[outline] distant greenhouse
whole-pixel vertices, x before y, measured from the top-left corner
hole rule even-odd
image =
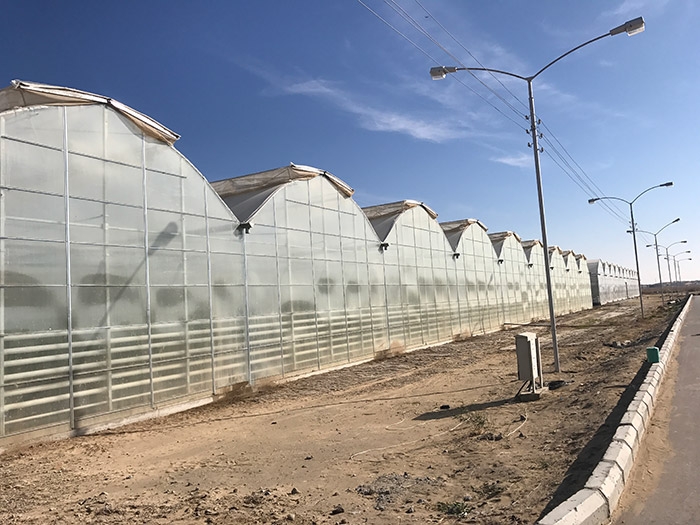
[[[66,88],[16,81],[0,93],[0,443],[25,439],[27,435],[71,434],[149,414],[200,404],[241,385],[333,367],[500,329],[506,323],[525,323],[548,316],[543,247],[539,241],[522,241],[513,231],[488,235],[486,226],[474,219],[439,224],[435,211],[418,201],[403,201],[362,209],[354,202],[352,188],[326,171],[297,164],[210,184],[172,145],[179,136],[150,118],[111,99]],[[638,294],[631,271],[612,275],[611,266],[554,247],[550,252],[557,314],[592,308],[592,299],[614,300]]]
[[[592,294],[592,301],[594,305],[601,305],[612,302],[639,296],[639,287],[636,272],[632,270],[610,263],[598,260],[592,260],[587,263],[590,275],[590,279]]]

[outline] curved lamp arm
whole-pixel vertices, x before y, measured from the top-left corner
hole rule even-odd
[[[534,74],[528,77],[501,70],[486,68],[459,67],[451,66],[438,66],[430,68],[430,75],[433,80],[440,80],[445,78],[447,74],[454,73],[458,71],[482,71],[501,74],[513,77],[530,82],[547,69],[565,57],[581,48],[608,36],[614,36],[624,32],[631,36],[644,31],[645,25],[643,17],[638,17],[612,29],[609,32],[587,41],[575,47],[551,61]]]
[[[634,203],[636,200],[649,191],[656,188],[673,186],[673,183],[674,182],[670,181],[665,183],[653,186],[645,190],[635,197],[630,203]]]
[[[629,205],[631,205],[633,201],[631,202],[621,198],[617,197],[608,196],[604,196],[602,197],[598,197],[589,199],[587,203],[592,204],[598,201],[603,200],[617,200],[625,203]]]

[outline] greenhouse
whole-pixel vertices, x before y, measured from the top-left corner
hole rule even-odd
[[[599,305],[639,296],[639,286],[636,272],[632,270],[599,260],[589,260],[587,264],[590,275],[590,285],[592,296],[592,301],[594,305]]]
[[[507,323],[524,323],[548,317],[543,248],[539,241],[522,241],[513,231],[488,235],[486,226],[474,218],[439,224],[436,213],[422,202],[407,200],[361,209],[353,199],[353,188],[326,171],[297,164],[211,183],[173,146],[179,136],[150,118],[110,98],[67,88],[15,81],[0,96],[0,444],[42,435],[68,435],[209,402],[221,394],[262,381],[318,371],[500,329]],[[591,292],[623,298],[620,283],[627,283],[626,295],[633,295],[632,278],[607,276],[612,267],[554,247],[550,254],[557,314],[591,307]]]

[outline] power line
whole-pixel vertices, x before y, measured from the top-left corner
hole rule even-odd
[[[386,25],[410,43],[417,49],[421,52],[433,62],[438,63],[436,59],[418,45],[407,36],[399,30],[361,0],[357,0],[360,4]]]
[[[427,10],[419,0],[414,0],[434,22],[435,21],[442,30],[451,37],[454,42],[458,45],[482,68],[486,68],[486,66],[465,46],[438,20],[433,16],[431,12]],[[506,91],[526,109],[529,107],[507,87],[497,75],[492,72],[488,72],[492,78],[498,82]]]
[[[399,5],[393,0],[384,0],[385,3],[406,21],[438,47],[457,63],[463,67],[467,67],[461,60],[433,37],[428,30],[424,27]],[[484,82],[472,71],[467,71],[470,75],[495,96],[511,109],[515,113],[520,116],[520,112],[498,92],[493,89]]]
[[[542,124],[564,153],[561,152],[553,142],[543,136],[544,140],[555,154],[559,160],[547,152],[552,161],[589,197],[601,197],[605,194],[580,166],[546,124]],[[383,0],[385,4],[407,23],[463,67],[467,67],[464,63],[443,45],[426,29],[402,7],[394,0]],[[438,61],[425,50],[372,9],[362,0],[357,1],[376,17],[420,51],[434,63],[439,65]],[[482,67],[484,66],[469,49],[465,46],[421,4],[420,0],[414,0],[418,5],[443,31],[473,59]],[[454,76],[457,81],[488,104],[501,115],[522,129],[522,125],[458,77]],[[523,114],[509,102],[504,97],[471,71],[466,71],[519,117]],[[628,221],[619,208],[605,201],[600,201],[604,208],[610,215],[626,224]],[[494,79],[516,100],[525,107],[525,103],[509,90],[505,85],[493,72],[489,72]]]
[[[439,66],[440,62],[402,32],[366,4],[361,0],[356,0],[365,8],[386,25],[412,45],[432,61],[435,64]],[[521,129],[524,129],[521,124],[506,114],[485,97],[470,86],[464,83],[460,78],[455,79],[474,94],[480,98],[503,116],[515,124]],[[440,47],[440,44],[435,43]],[[519,112],[516,113],[520,116]]]
[[[595,182],[576,161],[547,125],[543,121],[542,123],[543,127],[547,130],[549,135],[552,137],[576,166],[582,174],[585,179],[590,182],[590,183],[594,189],[601,193],[599,195],[594,192],[593,192],[595,197],[606,195],[603,191]],[[612,203],[612,206],[616,209],[621,212],[621,211],[617,203]]]
[[[588,189],[574,176],[550,153],[548,149],[545,149],[544,153],[572,180],[580,189],[590,197],[596,196],[591,194],[589,189]],[[628,219],[612,208],[604,201],[600,201],[601,204],[604,210],[612,216],[612,217],[626,225],[629,223]],[[561,156],[554,148],[554,150],[561,160]],[[564,159],[563,163],[567,163]]]
[[[543,140],[555,153],[563,164],[568,168],[567,175],[579,185],[589,197],[597,197],[602,196],[597,193],[585,179],[581,177],[559,150],[553,144],[546,135],[542,135]],[[608,209],[613,214],[626,221],[626,216],[617,208],[613,207],[606,201],[601,201],[601,205]]]

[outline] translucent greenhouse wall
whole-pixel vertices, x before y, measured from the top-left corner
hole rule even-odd
[[[579,302],[579,310],[583,310],[592,308],[592,292],[591,281],[587,261],[584,255],[580,254],[576,256],[576,267],[577,275],[576,284],[578,291],[577,295]]]
[[[593,305],[600,305],[639,296],[639,289],[636,272],[607,262],[596,260],[592,260],[587,262],[590,277],[592,300]]]
[[[528,279],[527,283],[528,291],[530,319],[546,319],[549,315],[548,304],[548,299],[546,285],[544,250],[542,244],[538,241],[528,241],[527,246],[524,246],[528,264]]]
[[[0,115],[0,183],[2,190],[0,249],[2,266],[0,348],[0,437],[54,425],[69,428],[160,404],[168,400],[212,392],[218,388],[246,380],[244,274],[242,245],[235,235],[237,220],[196,170],[174,148],[144,135],[131,121],[103,105],[19,109]]]
[[[323,175],[275,186],[251,218],[237,217],[202,176],[175,148],[149,135],[116,110],[101,104],[86,105],[29,107],[0,113],[0,440],[32,433],[67,433],[194,400],[211,400],[213,395],[267,378],[318,370],[499,329],[506,323],[525,323],[548,316],[542,247],[538,243],[525,250],[515,235],[505,238],[498,255],[482,224],[469,221],[450,233],[419,205],[396,215],[381,239],[363,211]],[[557,249],[551,258],[557,314],[590,305],[591,287],[566,276],[566,263]]]
[[[469,329],[462,334],[467,335],[482,334],[500,329],[498,297],[497,299],[496,269],[497,259],[493,245],[485,230],[477,223],[465,224],[465,229],[460,232],[456,248],[451,256],[456,270],[458,285],[459,308],[462,321],[466,321]],[[459,257],[454,256],[459,253]]]
[[[570,302],[569,280],[567,276],[567,267],[561,249],[555,246],[550,248],[550,267],[551,273],[554,303],[554,310],[556,315],[571,313]]]
[[[528,294],[528,261],[520,241],[517,236],[509,232],[492,234],[491,238],[495,242],[497,253],[496,278],[497,288],[497,301],[500,307],[499,311],[501,324],[519,324],[531,322],[530,309],[531,300]]]
[[[456,332],[460,331],[459,323],[453,328],[453,319],[449,293],[448,262],[452,268],[452,250],[439,224],[427,214],[422,207],[414,207],[400,215],[384,241],[388,246],[382,253],[386,278],[387,307],[389,323],[389,335],[392,348],[413,348],[436,342],[452,340]]]
[[[298,181],[281,187],[250,220],[255,224],[242,235],[245,251],[249,356],[251,381],[265,377],[280,376],[301,370],[322,369],[372,356],[376,352],[387,348],[393,332],[398,335],[403,318],[400,311],[390,317],[396,325],[388,326],[387,316],[402,305],[401,299],[391,296],[392,306],[388,308],[385,282],[391,282],[399,274],[384,264],[378,240],[366,217],[352,199],[344,197],[322,176],[308,181]]]

